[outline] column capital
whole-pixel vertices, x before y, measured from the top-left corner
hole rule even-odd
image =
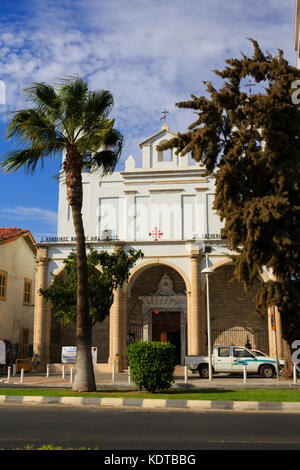
[[[37,254],[36,259],[39,261],[46,260],[50,259],[48,257],[48,248],[46,247],[38,247],[37,250]]]
[[[37,265],[43,265],[47,264],[50,260],[50,258],[37,258],[35,262],[36,262]]]
[[[118,242],[114,242],[113,246],[114,250],[114,252],[118,251],[120,248],[123,249],[123,247],[125,244],[125,242],[119,241]]]
[[[197,252],[189,254],[189,257],[190,261],[200,261],[202,257],[202,254],[200,253],[195,253]]]

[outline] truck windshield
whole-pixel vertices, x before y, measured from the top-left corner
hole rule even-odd
[[[265,358],[266,355],[260,351],[254,350],[252,350],[252,353],[256,356],[264,356]]]

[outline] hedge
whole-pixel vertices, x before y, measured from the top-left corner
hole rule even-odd
[[[133,381],[140,390],[145,389],[149,392],[154,393],[159,390],[165,390],[170,389],[174,380],[173,376],[176,363],[175,346],[169,343],[154,342],[138,342],[130,344],[127,349],[130,371],[130,375]]]

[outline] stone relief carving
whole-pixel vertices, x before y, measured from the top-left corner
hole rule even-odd
[[[175,293],[173,289],[173,282],[171,278],[166,274],[161,278],[161,279],[159,283],[158,288],[155,294],[158,295],[168,296],[169,295],[175,295]]]

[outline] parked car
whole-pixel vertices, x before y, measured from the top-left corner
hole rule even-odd
[[[223,373],[230,373],[243,372],[243,367],[245,363],[247,367],[247,373],[258,374],[265,378],[271,378],[276,372],[276,359],[262,356],[257,356],[250,350],[242,346],[228,346],[218,346],[214,347],[212,355],[212,368],[214,374]],[[198,355],[200,356],[185,356],[185,365],[194,372],[198,372],[201,377],[207,378],[209,373],[209,361],[208,356]]]

